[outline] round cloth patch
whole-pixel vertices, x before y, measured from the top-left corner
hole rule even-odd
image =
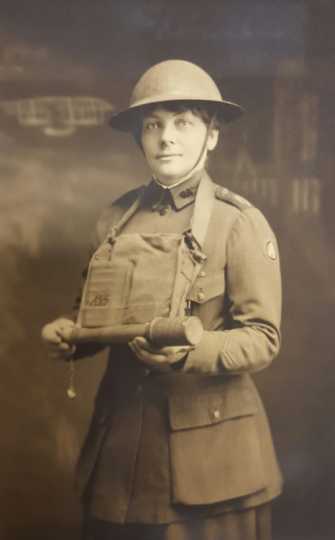
[[[275,247],[272,241],[268,241],[266,245],[266,253],[270,259],[275,260],[276,260],[277,256]]]

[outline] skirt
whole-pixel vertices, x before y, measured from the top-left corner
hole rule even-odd
[[[84,526],[83,540],[271,540],[272,536],[271,529],[271,507],[269,503],[261,506],[234,512],[229,512],[213,517],[166,524],[115,524],[91,518],[87,520]]]

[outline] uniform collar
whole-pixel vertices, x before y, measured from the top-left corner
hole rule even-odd
[[[202,177],[204,176],[204,170],[198,171],[188,179],[181,183],[170,188],[161,186],[154,180],[148,185],[148,192],[150,203],[153,207],[157,206],[163,199],[170,202],[177,211],[187,206],[195,201],[197,190]]]

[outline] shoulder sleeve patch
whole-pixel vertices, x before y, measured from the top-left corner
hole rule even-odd
[[[241,211],[248,208],[252,207],[252,204],[248,200],[243,197],[232,192],[224,187],[218,186],[215,190],[215,197],[218,199],[223,201],[236,207]]]

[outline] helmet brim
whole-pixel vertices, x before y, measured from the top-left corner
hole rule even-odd
[[[176,103],[184,103],[187,105],[192,105],[192,103],[201,107],[207,108],[215,113],[218,121],[224,123],[228,123],[233,121],[240,117],[244,113],[244,109],[239,105],[233,102],[225,100],[219,101],[209,100],[191,99],[167,99],[147,102],[136,105],[117,113],[112,113],[109,123],[113,129],[125,132],[132,132],[137,124],[139,114],[144,112],[146,108],[151,107],[156,104],[159,106],[159,104]]]

